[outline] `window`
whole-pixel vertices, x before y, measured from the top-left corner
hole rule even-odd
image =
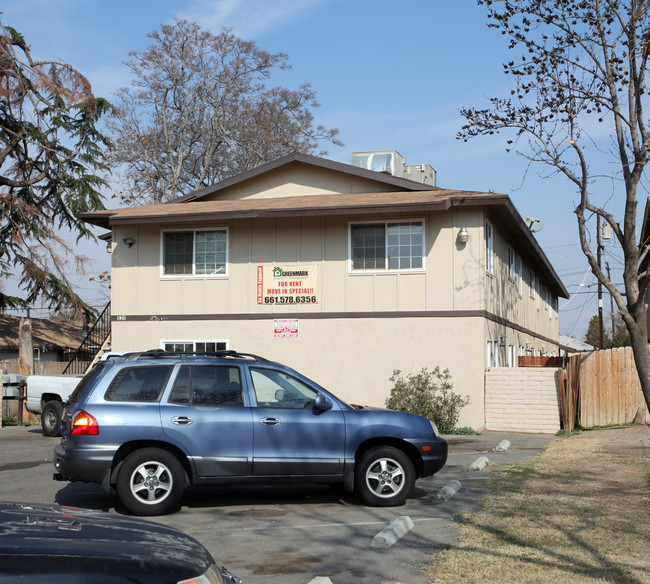
[[[161,348],[168,352],[190,353],[193,352],[210,353],[220,351],[228,350],[228,341],[224,340],[195,341],[191,340],[187,341],[170,341],[161,341]]]
[[[153,402],[158,401],[161,393],[172,370],[173,366],[144,366],[133,368],[125,368],[116,375],[106,393],[105,399],[109,401],[114,401]]]
[[[163,233],[162,253],[163,275],[225,275],[228,257],[227,238],[227,230],[212,230],[176,231]]]
[[[499,360],[498,353],[499,349],[498,340],[493,340],[487,339],[487,367],[499,367]]]
[[[493,274],[494,272],[494,260],[493,237],[493,232],[492,225],[486,221],[485,228],[486,257],[486,269],[488,273]]]
[[[530,297],[533,299],[537,298],[536,297],[536,278],[535,274],[531,269],[529,272],[529,277]]]
[[[350,232],[350,242],[352,270],[396,270],[419,269],[423,268],[424,238],[423,222],[419,221],[398,223],[393,222],[351,225]]]
[[[258,407],[292,409],[308,409],[315,403],[316,391],[299,380],[287,374],[276,370],[250,367],[250,370],[257,401]]]
[[[509,274],[509,278],[515,282],[517,276],[516,261],[516,255],[514,251],[511,247],[508,247],[508,254]]]
[[[195,406],[222,407],[243,407],[239,367],[233,366],[211,366],[182,366],[177,377],[169,402]]]
[[[509,345],[508,360],[508,367],[515,367],[516,365],[516,358],[515,347],[514,343]]]
[[[518,287],[518,293],[521,297],[523,293],[523,264],[520,256],[516,256],[516,267]]]

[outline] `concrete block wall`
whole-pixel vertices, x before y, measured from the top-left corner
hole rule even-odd
[[[537,367],[520,367],[516,368],[492,368],[485,371],[485,430],[496,431],[539,433],[556,433],[560,428],[559,370],[555,368]]]

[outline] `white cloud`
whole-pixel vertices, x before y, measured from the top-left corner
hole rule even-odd
[[[225,27],[232,28],[235,34],[245,39],[252,39],[261,36],[266,32],[274,29],[287,27],[291,25],[304,14],[330,0],[194,0],[189,8],[182,10],[176,15],[180,18],[197,22],[214,32],[218,32]]]

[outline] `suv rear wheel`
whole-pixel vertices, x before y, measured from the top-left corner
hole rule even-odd
[[[135,452],[126,459],[118,475],[116,486],[120,500],[128,510],[137,515],[150,516],[166,514],[176,506],[182,495],[184,488],[184,471],[178,459],[168,451],[156,448],[146,448]]]
[[[413,464],[409,457],[397,448],[385,446],[371,449],[362,456],[356,468],[355,485],[359,497],[367,504],[373,506],[394,506],[402,504],[410,495],[413,489],[415,481],[415,473]]]

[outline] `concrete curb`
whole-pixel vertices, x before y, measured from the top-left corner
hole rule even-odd
[[[506,439],[504,439],[496,446],[494,450],[497,452],[505,452],[510,449],[511,443]]]
[[[400,516],[374,537],[370,545],[371,548],[377,548],[384,549],[389,548],[397,541],[407,533],[414,527],[414,523],[409,516]]]
[[[435,497],[432,502],[435,503],[439,503],[446,502],[454,496],[458,491],[461,487],[461,483],[456,480],[451,480],[448,484],[439,491]]]
[[[485,456],[482,456],[477,459],[470,465],[469,470],[474,471],[481,471],[489,463],[489,459]]]
[[[327,577],[322,577],[318,576],[320,577],[316,577],[311,580],[310,580],[308,584],[332,584],[332,581]]]

